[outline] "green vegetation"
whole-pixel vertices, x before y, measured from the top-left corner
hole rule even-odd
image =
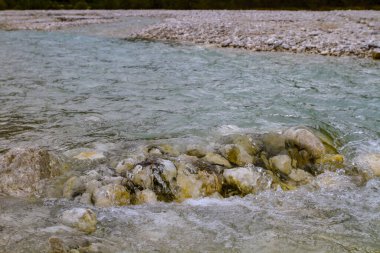
[[[221,0],[217,1],[213,0],[0,0],[0,10],[3,9],[297,9],[318,10],[341,9],[380,9],[380,4],[379,0]]]

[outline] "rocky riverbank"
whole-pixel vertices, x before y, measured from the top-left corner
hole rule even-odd
[[[263,194],[274,195],[298,189],[312,191],[362,187],[369,179],[380,176],[380,154],[369,154],[353,158],[348,158],[339,153],[339,143],[333,136],[315,129],[301,126],[288,128],[280,132],[272,132],[261,134],[235,133],[221,136],[214,142],[203,145],[193,142],[172,144],[161,142],[154,142],[136,146],[117,162],[108,154],[93,150],[81,149],[70,150],[62,154],[53,153],[40,148],[12,149],[0,156],[0,195],[4,204],[24,200],[38,203],[44,200],[46,205],[59,206],[58,212],[43,214],[55,217],[46,220],[56,225],[45,228],[39,228],[38,235],[43,239],[32,247],[45,249],[49,252],[118,252],[117,245],[111,242],[97,237],[104,232],[108,222],[112,221],[111,214],[122,210],[114,207],[137,205],[144,205],[141,210],[150,206],[158,206],[160,202],[181,202],[207,198],[207,201],[218,201],[235,196],[253,196]],[[8,205],[3,217],[2,226],[9,226],[10,216]],[[0,239],[0,246],[5,245],[6,241],[14,243],[17,238],[6,236]]]
[[[83,204],[104,207],[149,203],[160,201],[169,202],[173,201],[181,202],[187,199],[207,197],[224,198],[236,195],[242,196],[268,190],[291,190],[306,184],[315,184],[320,180],[318,176],[327,172],[342,173],[352,177],[352,181],[362,185],[368,178],[380,175],[379,166],[379,156],[375,154],[360,158],[356,164],[352,164],[342,155],[338,153],[338,149],[331,136],[306,127],[293,127],[280,133],[254,134],[234,134],[221,137],[218,142],[203,146],[194,143],[180,146],[161,143],[140,146],[117,163],[111,161],[102,153],[89,150],[73,150],[57,156],[41,149],[12,149],[0,158],[0,193],[20,197],[52,197],[65,198]]]
[[[291,11],[157,11],[153,10],[143,11],[133,11],[9,11],[1,12],[0,21],[0,28],[10,30],[28,29],[37,30],[52,30],[81,25],[102,23],[121,22],[124,18],[135,17],[160,18],[155,24],[142,27],[129,33],[125,31],[120,32],[120,36],[127,34],[127,39],[142,39],[166,41],[186,42],[223,47],[241,48],[253,51],[282,51],[298,53],[308,53],[337,56],[350,56],[379,58],[380,42],[380,16],[378,11],[343,11],[321,12]]]

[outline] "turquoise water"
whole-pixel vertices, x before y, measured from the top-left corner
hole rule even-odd
[[[207,139],[229,131],[267,132],[297,125],[307,125],[325,130],[335,136],[341,152],[353,158],[357,153],[380,152],[380,63],[367,59],[341,58],[273,53],[253,53],[245,51],[219,49],[196,46],[127,40],[88,35],[82,32],[34,32],[28,31],[0,32],[0,152],[19,146],[41,146],[59,152],[85,147],[110,147],[109,152],[119,153],[125,143],[155,140]],[[320,177],[315,185],[303,187],[291,192],[267,192],[243,198],[189,200],[181,204],[167,203],[106,209],[91,208],[97,213],[99,221],[98,230],[86,239],[106,245],[111,252],[352,252],[380,252],[380,205],[379,201],[380,181],[374,178],[361,187],[354,185],[350,179],[340,173]],[[32,201],[0,197],[0,252],[43,252],[47,246],[47,239],[53,234],[60,234],[55,226],[59,225],[59,213],[78,204],[61,200]],[[65,231],[60,235],[75,238],[84,236]]]
[[[348,58],[335,58],[275,53],[251,53],[244,51],[209,49],[203,47],[146,42],[132,42],[124,40],[82,35],[77,33],[15,32],[0,32],[0,104],[0,147],[5,149],[11,146],[34,143],[54,149],[65,149],[98,143],[116,143],[127,140],[176,138],[208,135],[218,127],[229,125],[250,129],[255,132],[263,132],[295,125],[306,125],[328,129],[336,134],[350,150],[364,149],[379,150],[380,123],[380,64],[371,60]]]

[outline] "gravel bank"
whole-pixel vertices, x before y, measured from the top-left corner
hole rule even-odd
[[[241,48],[256,51],[288,51],[296,53],[311,53],[324,55],[370,57],[380,50],[380,11],[343,11],[321,12],[295,11],[173,11],[143,10],[141,11],[12,11],[1,12],[0,21],[0,28],[12,30],[19,29],[50,30],[95,23],[117,22],[127,17],[161,17],[160,22],[150,25],[132,33],[129,38],[183,42],[211,45],[221,47],[230,47]]]

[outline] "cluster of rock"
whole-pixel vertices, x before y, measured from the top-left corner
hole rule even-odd
[[[85,204],[94,205],[98,207],[123,206],[124,205],[150,203],[158,201],[175,201],[180,202],[190,198],[213,197],[219,198],[237,195],[243,196],[247,194],[273,189],[289,190],[311,182],[314,177],[328,170],[333,171],[344,168],[348,173],[354,173],[348,168],[356,168],[345,163],[345,158],[337,152],[334,142],[329,136],[305,127],[292,127],[281,133],[269,133],[261,135],[237,134],[223,136],[217,144],[207,146],[195,145],[188,145],[182,150],[167,144],[150,145],[142,147],[140,151],[119,162],[114,169],[99,163],[93,170],[91,163],[85,168],[72,170],[46,151],[38,149],[12,150],[0,157],[0,193],[15,196],[46,196],[49,187],[55,187],[56,195]],[[365,155],[356,163],[363,168],[367,168],[366,173],[367,177],[380,176],[380,154]],[[72,158],[79,161],[101,160],[106,157],[95,152],[83,152]],[[55,181],[50,178],[57,177]]]
[[[255,51],[288,51],[296,53],[309,53],[336,56],[354,55],[360,57],[372,57],[377,60],[380,54],[380,20],[378,11],[341,11],[327,12],[253,11],[193,11],[181,13],[136,35],[138,38],[158,40],[182,41],[201,44],[209,44],[224,47],[230,47],[247,49]]]

